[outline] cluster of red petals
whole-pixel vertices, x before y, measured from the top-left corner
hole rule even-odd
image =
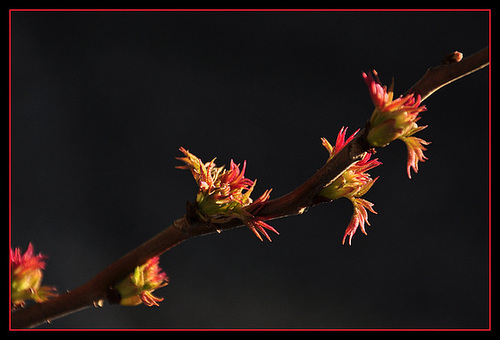
[[[350,171],[350,184],[364,190],[362,190],[362,194],[367,192],[366,186],[368,185],[372,186],[373,184],[378,178],[372,179],[370,175],[366,172],[382,164],[378,159],[371,159],[372,153],[367,152],[362,159],[358,161],[351,165],[347,171]]]
[[[30,242],[25,253],[22,256],[20,248],[15,248],[15,250],[10,249],[10,254],[11,270],[17,275],[23,275],[31,271],[40,270],[45,269],[45,261],[42,261],[48,257],[40,253],[34,256],[34,251],[33,247]]]
[[[136,267],[133,272],[113,286],[114,290],[117,292],[116,301],[114,296],[112,300],[108,299],[111,303],[119,303],[124,306],[136,306],[142,304],[142,303],[149,307],[154,306],[159,306],[159,302],[163,301],[163,299],[152,294],[154,291],[164,286],[168,285],[168,277],[162,270],[159,265],[159,256],[156,256],[149,259],[142,265]]]
[[[30,243],[25,253],[21,254],[20,248],[10,249],[11,281],[11,296],[12,304],[14,308],[25,306],[25,300],[32,300],[36,302],[43,302],[49,298],[57,295],[55,287],[49,286],[41,286],[43,275],[42,270],[45,270],[45,260],[48,257],[40,253],[35,255],[32,244]]]
[[[374,204],[364,199],[355,197],[350,199],[353,204],[354,212],[351,219],[349,224],[345,232],[342,242],[343,245],[348,235],[349,237],[349,245],[351,245],[352,238],[356,232],[359,226],[363,234],[367,235],[365,228],[365,224],[370,225],[368,221],[368,214],[366,210],[367,209],[374,214],[378,214],[373,208]]]
[[[326,138],[321,138],[322,142],[322,145],[326,148],[329,153],[329,159],[333,158],[345,145],[352,141],[356,135],[360,130],[360,129],[356,130],[353,134],[346,139],[347,127],[342,127],[337,136],[335,146],[332,146]]]
[[[243,190],[248,191],[252,189],[255,182],[245,177],[246,161],[244,161],[241,171],[238,164],[231,160],[229,170],[224,169],[224,167],[216,167],[215,159],[204,164],[202,160],[195,156],[187,150],[181,147],[179,150],[187,156],[177,158],[186,164],[175,168],[190,170],[201,191],[207,196],[211,196],[215,200],[221,204],[236,201],[241,204],[246,204]]]
[[[250,215],[252,217],[244,219],[244,221],[248,228],[263,242],[262,236],[266,237],[267,240],[271,242],[272,241],[270,237],[266,231],[267,230],[271,231],[278,235],[280,234],[277,230],[267,223],[261,218]],[[269,200],[272,189],[268,189],[254,202],[248,206],[249,210],[253,209],[253,207],[258,207],[251,213],[255,214],[263,207],[263,203]]]
[[[394,79],[389,89],[384,85],[382,85],[377,73],[374,69],[372,72],[373,76],[363,72],[362,75],[368,87],[371,98],[376,108],[383,112],[393,112],[397,110],[403,110],[411,115],[418,115],[418,113],[426,110],[426,106],[420,106],[421,102],[421,95],[416,96],[412,93],[407,94],[406,96],[402,96],[394,100],[393,98],[394,94],[393,90],[394,84]]]
[[[266,229],[271,231],[279,235],[279,232],[269,224],[258,218],[254,218],[249,220],[245,222],[247,226],[262,242],[263,240],[261,233],[264,237],[265,236],[268,241],[272,242],[271,238],[270,237],[266,231]]]
[[[147,261],[144,268],[144,275],[146,278],[148,289],[144,290],[139,293],[139,297],[146,306],[150,307],[154,305],[159,306],[158,302],[163,301],[163,298],[156,297],[152,293],[153,290],[166,286],[168,283],[168,278],[159,265],[159,256],[155,256]]]
[[[205,164],[197,157],[192,154],[187,150],[181,147],[180,150],[186,157],[177,158],[185,163],[185,165],[176,167],[182,169],[189,169],[192,173],[199,186],[199,192],[197,196],[198,208],[204,218],[210,219],[211,223],[223,223],[233,218],[237,218],[244,222],[255,235],[262,241],[262,236],[271,240],[266,230],[272,231],[279,234],[275,229],[261,219],[254,216],[255,214],[265,201],[269,200],[271,190],[267,190],[257,199],[254,202],[250,197],[256,182],[245,177],[246,162],[245,160],[241,169],[232,159],[228,171],[223,167],[216,167],[214,160]]]
[[[367,209],[373,213],[376,213],[373,207],[373,203],[361,198],[373,185],[378,178],[372,179],[367,171],[371,170],[381,164],[377,159],[371,159],[372,153],[366,152],[362,159],[354,163],[347,169],[340,176],[321,191],[320,195],[329,199],[347,198],[352,202],[354,210],[353,215],[344,235],[343,245],[348,235],[350,245],[353,236],[359,227],[366,235],[365,224],[369,225],[368,218]],[[322,138],[323,145],[330,154],[329,160],[333,157],[348,143],[353,139],[359,130],[347,138],[346,137],[347,128],[342,127],[337,136],[335,146],[333,146],[324,138]]]
[[[405,143],[407,147],[408,152],[407,167],[407,173],[409,178],[411,179],[411,168],[417,174],[419,169],[418,166],[418,162],[423,162],[428,159],[422,152],[428,150],[423,146],[431,143],[419,138],[413,136],[402,138]]]
[[[164,273],[159,265],[159,256],[157,256],[150,258],[146,263],[144,269],[144,275],[148,278],[148,282],[153,285],[156,286],[164,284],[168,279],[166,273]]]
[[[423,146],[431,143],[419,138],[413,137],[414,134],[426,128],[428,126],[418,126],[417,123],[420,119],[419,113],[426,110],[426,106],[421,106],[421,96],[411,93],[393,100],[394,92],[393,93],[394,80],[389,89],[381,84],[376,71],[373,71],[373,76],[369,74],[363,73],[363,77],[368,87],[370,95],[375,106],[375,109],[370,120],[370,129],[367,136],[367,140],[375,146],[382,146],[396,139],[400,139],[406,144],[408,152],[407,171],[409,178],[411,178],[410,168],[418,173],[418,161],[423,162],[427,159],[422,153],[427,149]]]
[[[246,162],[244,160],[241,172],[238,165],[231,159],[230,164],[230,170],[222,172],[218,179],[219,180],[218,195],[217,199],[221,200],[225,199],[238,201],[241,205],[247,203],[243,201],[241,195],[235,194],[236,193],[241,194],[243,190],[250,190],[254,184],[254,181],[244,177],[245,172],[246,168]]]
[[[374,70],[372,70],[373,76],[364,72],[362,74],[363,79],[368,87],[369,93],[374,104],[376,108],[383,109],[388,102],[389,104],[392,100],[392,95],[388,91],[386,86],[382,85],[378,77],[378,73]]]

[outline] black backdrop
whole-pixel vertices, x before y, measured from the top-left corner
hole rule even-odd
[[[23,12],[12,12],[12,245],[26,249],[29,242],[49,256],[44,283],[56,285],[61,292],[76,288],[126,252],[147,240],[184,213],[185,201],[194,199],[196,187],[189,172],[175,169],[178,146],[184,146],[206,161],[216,156],[219,164],[247,161],[247,177],[258,180],[254,197],[273,187],[272,199],[286,193],[307,179],[328,158],[319,137],[326,137],[333,142],[341,126],[349,126],[349,133],[363,126],[373,107],[360,73],[375,68],[386,85],[395,77],[396,93],[402,93],[448,53],[458,49],[467,56],[489,45],[489,12],[357,12]],[[410,181],[406,174],[406,148],[398,141],[376,154],[384,164],[370,172],[381,178],[365,197],[374,203],[379,215],[369,215],[368,237],[358,232],[351,247],[340,243],[353,209],[347,199],[319,206],[300,216],[271,222],[280,233],[271,243],[258,241],[248,229],[239,229],[189,240],[162,256],[161,263],[172,283],[155,294],[164,298],[160,308],[106,306],[99,310],[89,309],[52,322],[47,328],[488,328],[488,126],[488,73],[487,68],[456,82],[430,97],[421,123],[430,125],[419,136],[432,142],[419,172]]]

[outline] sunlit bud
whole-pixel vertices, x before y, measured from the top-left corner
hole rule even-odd
[[[355,162],[333,181],[323,188],[318,195],[330,200],[335,200],[341,198],[347,198],[352,202],[354,210],[353,216],[345,233],[343,240],[343,244],[349,234],[349,244],[351,244],[351,240],[358,227],[366,234],[364,226],[366,222],[369,226],[366,208],[373,213],[377,213],[371,208],[374,204],[360,197],[366,194],[378,178],[372,179],[367,171],[376,167],[382,163],[375,159],[370,159],[372,154],[367,152],[361,160]],[[359,130],[346,139],[346,134],[347,128],[343,127],[338,134],[335,146],[333,146],[323,137],[322,142],[330,155],[329,160],[333,157],[350,141],[351,141]]]
[[[428,126],[418,126],[417,122],[420,118],[419,113],[426,110],[426,107],[420,105],[421,98],[411,93],[393,100],[394,92],[393,93],[394,80],[389,89],[381,84],[376,71],[373,71],[373,76],[369,74],[363,73],[363,77],[368,87],[370,95],[375,106],[368,125],[367,142],[373,147],[382,147],[396,139],[400,139],[406,143],[408,150],[408,163],[407,167],[409,179],[411,178],[410,171],[412,167],[416,173],[418,169],[418,161],[423,161],[426,159],[421,150],[427,150],[422,146],[431,144],[419,138],[409,137],[417,132],[422,130]]]
[[[168,276],[163,272],[159,266],[159,257],[153,257],[144,264],[135,268],[134,272],[115,285],[114,288],[119,294],[119,304],[126,306],[134,306],[143,303],[148,306],[159,305],[158,302],[162,302],[163,298],[158,298],[152,294],[155,290],[165,286],[168,284]]]
[[[278,234],[276,230],[262,220],[249,213],[249,211],[255,212],[257,208],[269,199],[271,190],[267,190],[254,202],[250,196],[254,189],[257,181],[245,178],[246,162],[244,162],[240,171],[240,165],[231,160],[229,170],[223,167],[217,167],[215,163],[215,157],[212,161],[205,163],[187,150],[181,147],[180,151],[186,156],[177,158],[186,164],[176,168],[190,170],[194,178],[198,185],[198,192],[196,196],[197,210],[199,217],[203,220],[212,224],[223,223],[236,218],[240,220],[253,231],[260,240],[263,240],[261,235],[265,236],[268,240],[271,240],[266,230],[272,231]]]
[[[47,257],[40,253],[34,256],[33,245],[30,243],[25,253],[22,256],[19,247],[14,250],[10,249],[11,279],[11,298],[13,307],[23,307],[26,300],[32,300],[36,302],[43,302],[49,298],[57,295],[55,287],[49,286],[41,286],[43,275],[42,271],[45,267],[44,261]]]

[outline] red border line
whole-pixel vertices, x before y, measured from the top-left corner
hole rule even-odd
[[[11,206],[12,190],[11,183],[12,169],[11,165],[12,155],[12,77],[11,67],[12,63],[12,12],[85,12],[174,12],[235,12],[242,11],[251,12],[255,11],[266,12],[311,12],[328,11],[347,12],[351,11],[362,12],[395,12],[399,11],[404,12],[414,11],[427,12],[438,12],[442,11],[451,12],[489,12],[489,46],[491,46],[491,9],[9,9],[9,242],[9,249],[11,249],[11,229],[12,223]],[[240,329],[203,329],[158,329],[154,328],[148,329],[68,329],[61,328],[45,329],[13,329],[10,327],[11,323],[11,313],[9,308],[9,331],[49,331],[60,330],[83,331],[458,331],[492,331],[492,309],[491,294],[492,290],[491,237],[491,180],[492,176],[491,169],[491,94],[491,48],[488,56],[490,60],[489,73],[489,126],[488,130],[489,136],[489,198],[489,297],[489,327],[474,329],[464,328],[422,329],[412,328],[392,329],[388,328],[375,329],[371,328],[361,329],[342,328],[336,329],[305,329],[301,328],[295,329],[248,329],[244,328]],[[9,260],[9,281],[11,281],[10,264]],[[9,306],[11,296],[9,288]]]
[[[353,9],[345,8],[347,9],[341,8],[337,9],[333,8],[315,9],[285,9],[275,8],[268,9],[264,8],[226,9],[223,8],[219,9],[201,8],[197,9],[181,8],[174,8],[170,9],[166,8],[150,9],[115,9],[111,8],[105,9],[88,8],[72,9],[46,9],[42,8],[38,9],[34,8],[32,9],[9,9],[10,12],[15,11],[24,12],[28,11],[51,12],[71,12],[78,11],[101,12],[119,11],[128,12],[153,12],[157,11],[170,12],[231,12],[246,11],[250,12],[254,11],[271,12],[364,12],[438,12],[442,11],[451,12],[474,12],[487,11],[491,13],[491,9],[449,9],[445,8],[439,9],[400,9],[396,8],[392,9],[373,9],[369,8],[361,9],[351,8]]]

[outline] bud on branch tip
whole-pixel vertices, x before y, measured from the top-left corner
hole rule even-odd
[[[420,118],[419,113],[426,110],[426,106],[420,106],[421,99],[420,94],[416,96],[412,93],[405,95],[393,100],[394,79],[389,89],[381,84],[377,72],[373,70],[372,75],[364,73],[362,75],[368,87],[375,108],[370,119],[368,126],[368,133],[366,138],[369,144],[373,147],[382,147],[397,139],[401,139],[406,144],[408,152],[407,171],[409,179],[411,176],[410,169],[412,168],[416,174],[418,171],[418,161],[424,162],[427,158],[422,153],[427,149],[422,145],[427,145],[431,143],[419,138],[412,137],[412,135],[426,128],[428,126],[418,126],[417,122]]]

